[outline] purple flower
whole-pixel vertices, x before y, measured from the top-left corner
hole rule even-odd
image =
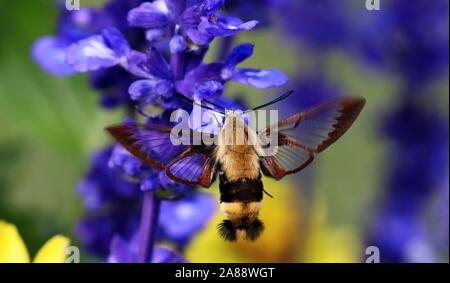
[[[137,235],[128,241],[124,239],[119,236],[114,237],[111,243],[111,251],[108,257],[108,262],[113,263],[135,263],[139,262],[138,259],[138,239]],[[187,261],[181,255],[174,251],[166,247],[156,247],[154,251],[151,263],[186,263]]]
[[[441,73],[446,71],[448,67],[449,56],[448,45],[449,41],[448,36],[448,1],[440,0],[431,2],[424,0],[412,1],[402,0],[395,0],[385,4],[385,9],[381,9],[377,15],[368,12],[359,24],[355,26],[354,38],[358,40],[359,50],[367,61],[390,71],[400,73],[412,84],[420,85],[428,83]]]
[[[130,52],[130,48],[127,42],[121,33],[116,28],[103,29],[102,35],[97,35],[84,39],[73,44],[68,47],[66,52],[66,61],[76,72],[83,72],[96,70],[101,68],[110,67],[118,64],[122,64],[126,65],[127,56]]]
[[[216,211],[216,199],[210,193],[195,193],[193,194],[188,194],[187,196],[176,201],[163,201],[161,205],[160,221],[161,225],[160,236],[163,238],[169,239],[177,243],[181,246],[186,246],[193,235],[204,228]]]
[[[53,36],[44,36],[34,43],[32,51],[33,58],[43,69],[50,73],[63,76],[70,75],[74,73],[74,71],[70,65],[66,61],[66,51],[67,43]]]
[[[89,209],[97,209],[108,203],[113,202],[118,199],[134,199],[139,194],[138,191],[139,184],[126,181],[124,178],[112,171],[106,166],[113,150],[110,146],[95,153],[92,158],[91,163],[91,167],[84,179],[78,184],[77,192],[83,196],[85,206]]]
[[[299,43],[308,45],[311,49],[318,50],[324,50],[335,47],[345,47],[351,38],[352,26],[348,12],[350,8],[347,1],[321,0],[288,0],[277,8],[278,14],[283,20],[283,31],[288,32],[290,38],[296,39]]]
[[[134,82],[130,85],[129,92],[132,100],[136,101],[142,106],[150,104],[158,104],[170,108],[180,106],[173,102],[174,92],[173,84],[177,91],[188,97],[199,99],[209,98],[221,95],[223,91],[223,84],[231,80],[262,89],[281,86],[287,82],[287,76],[277,70],[265,70],[250,68],[239,68],[235,66],[252,55],[253,45],[246,43],[235,47],[224,61],[219,63],[200,64],[204,54],[203,50],[186,52],[184,59],[187,73],[182,80],[176,80],[174,72],[170,65],[158,49],[152,48],[145,54],[130,49],[118,31],[113,29],[106,29],[101,36],[93,36],[69,47],[70,52],[69,61],[77,71],[95,70],[101,67],[110,67],[118,64],[135,75],[144,78]]]
[[[435,106],[431,104],[424,107],[422,101],[428,101],[426,97],[435,78],[442,76],[448,72],[448,1],[412,1],[397,0],[390,2],[378,20],[373,19],[373,27],[379,28],[376,33],[366,32],[362,37],[362,43],[366,55],[381,67],[394,72],[402,79],[399,104],[383,117],[381,131],[391,141],[392,151],[389,155],[391,161],[382,204],[376,218],[380,220],[372,225],[367,241],[380,247],[382,260],[386,262],[395,262],[438,261],[438,244],[433,244],[432,230],[425,221],[429,200],[434,196],[440,194],[438,183],[448,177],[448,119],[440,116]]]
[[[112,147],[108,147],[95,153],[91,160],[91,166],[85,177],[80,181],[77,190],[78,194],[82,196],[87,212],[85,216],[77,225],[77,233],[81,240],[90,252],[101,255],[106,255],[109,250],[109,242],[116,233],[124,237],[129,237],[136,230],[138,226],[141,197],[138,183],[128,181],[119,174],[109,169],[107,165],[112,152]]]
[[[158,196],[168,198],[161,205],[158,239],[169,241],[180,247],[184,247],[196,233],[200,231],[216,211],[216,200],[212,195],[198,192],[192,187],[177,183],[167,177],[163,171],[159,172],[143,164],[120,146],[104,148],[93,155],[90,168],[83,180],[79,183],[78,192],[83,198],[87,214],[78,222],[76,230],[78,235],[83,243],[90,252],[105,257],[109,252],[109,246],[113,236],[117,235],[126,240],[131,239],[138,229],[140,219],[142,200],[142,190],[159,190]]]
[[[243,30],[251,30],[257,23],[257,21],[242,22],[239,18],[224,16],[218,13],[219,9],[224,5],[223,0],[216,0],[194,1],[183,11],[177,11],[174,4],[169,1],[157,0],[151,3],[143,3],[138,7],[131,10],[128,15],[128,20],[131,26],[147,29],[147,34],[152,34],[147,37],[154,41],[166,37],[172,37],[173,33],[171,31],[176,25],[181,33],[174,36],[183,36],[188,38],[194,43],[198,45],[207,45],[217,36],[225,37],[234,35]]]
[[[288,80],[286,75],[277,70],[266,70],[247,68],[238,68],[235,66],[251,56],[253,52],[253,45],[249,43],[245,43],[235,47],[224,61],[219,63],[213,63],[200,65],[196,68],[187,73],[184,79],[176,82],[176,89],[185,96],[198,99],[202,99],[214,97],[220,95],[222,91],[222,85],[229,81],[236,81],[243,84],[250,85],[256,88],[264,89],[284,85]]]
[[[74,74],[75,70],[67,63],[67,48],[72,44],[89,37],[100,33],[105,28],[113,26],[122,32],[129,43],[134,48],[141,49],[146,42],[144,34],[141,30],[130,27],[126,19],[128,10],[142,3],[145,0],[112,0],[107,2],[104,6],[99,8],[81,7],[81,10],[68,11],[65,7],[64,3],[58,6],[60,13],[56,35],[45,36],[37,40],[34,44],[32,50],[32,55],[34,59],[44,70],[53,74],[62,76]],[[121,68],[110,68],[91,72],[91,86],[101,92],[100,105],[106,108],[111,108],[120,105],[129,105],[131,100],[128,94],[128,87],[133,80],[135,80],[134,76],[128,72],[124,72]],[[96,61],[94,64],[108,64],[107,57],[101,62]]]
[[[114,106],[123,101],[130,104],[124,96],[124,86],[128,84],[129,98],[141,107],[151,104],[156,104],[168,108],[177,108],[182,106],[174,97],[175,90],[189,97],[200,99],[220,96],[223,92],[223,84],[231,80],[263,89],[283,85],[288,80],[284,74],[276,70],[263,70],[251,68],[236,69],[236,65],[252,55],[253,46],[246,44],[237,47],[224,62],[205,65],[201,63],[206,52],[207,46],[212,39],[217,36],[225,37],[234,35],[241,30],[249,30],[255,26],[256,21],[243,22],[237,18],[221,15],[218,11],[223,5],[223,1],[211,0],[189,2],[185,8],[181,2],[176,5],[169,1],[158,0],[153,2],[145,2],[129,11],[126,19],[132,27],[146,28],[146,39],[151,41],[152,45],[145,54],[131,47],[137,46],[142,50],[143,43],[137,45],[127,39],[127,35],[121,32],[130,30],[120,25],[120,29],[109,26],[98,31],[99,24],[82,35],[69,37],[60,36],[63,43],[54,56],[64,57],[61,73],[68,74],[72,71],[83,72],[94,72],[93,86],[105,87],[106,96],[102,101],[103,106]],[[109,68],[117,74],[116,67],[120,67],[130,73],[114,83],[108,81],[103,68]],[[163,54],[164,46],[156,45],[158,35],[170,38],[169,44],[171,57],[167,59]],[[100,11],[86,10],[86,22],[90,22],[98,14],[100,19],[107,18],[106,8]],[[41,63],[53,69],[61,67],[55,62],[49,64]],[[189,40],[204,47],[193,47]],[[130,77],[140,78],[130,84]],[[108,90],[113,89],[116,95],[111,95],[110,91],[106,92],[106,86]],[[59,47],[58,42],[47,42]]]

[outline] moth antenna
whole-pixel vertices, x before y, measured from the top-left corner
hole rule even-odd
[[[248,110],[243,113],[246,113],[252,111],[254,111],[276,103],[281,101],[285,99],[291,95],[294,91],[292,90],[286,92],[279,97],[271,101],[256,107]]]
[[[197,106],[210,110],[219,114],[223,116],[225,116],[225,113],[211,107],[209,107],[200,103],[197,102],[179,93],[176,93],[177,97],[178,97],[184,101],[185,102],[189,104],[197,105]]]
[[[208,100],[204,99],[203,101],[204,101],[210,104],[223,110],[224,112],[226,109],[224,107],[218,104],[212,102]]]

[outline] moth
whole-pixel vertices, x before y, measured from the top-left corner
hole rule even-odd
[[[318,105],[259,130],[248,127],[244,120],[242,111],[229,110],[220,111],[215,107],[202,106],[224,116],[224,122],[218,134],[207,133],[216,142],[212,144],[201,142],[189,144],[178,143],[174,145],[172,128],[154,124],[139,125],[135,124],[114,125],[107,128],[110,134],[133,155],[144,163],[166,172],[167,176],[180,183],[198,185],[208,189],[218,176],[220,195],[220,207],[226,219],[218,225],[219,233],[227,241],[254,240],[259,237],[264,228],[262,221],[258,218],[264,193],[270,196],[263,188],[262,175],[279,180],[285,176],[302,170],[312,162],[316,154],[320,153],[342,136],[357,118],[365,103],[365,99],[360,97],[353,98],[339,98]],[[263,154],[268,140],[277,144],[274,154]],[[290,95],[291,91],[270,102],[252,109],[256,110],[280,101]],[[189,135],[190,139],[200,139],[205,134],[191,129]],[[208,102],[219,107],[220,105]]]

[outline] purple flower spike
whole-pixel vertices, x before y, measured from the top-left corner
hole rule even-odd
[[[76,43],[69,46],[66,53],[67,59],[67,63],[72,66],[73,69],[79,72],[83,72],[95,70],[102,68],[109,67],[116,65],[119,61],[119,59],[114,53],[107,45],[103,37],[98,35],[96,35],[80,41]]]
[[[204,18],[198,27],[199,31],[205,34],[212,36],[218,36],[223,37],[232,36],[236,34],[242,30],[246,30],[247,31],[253,29],[257,25],[258,21],[254,20],[252,21],[244,22],[238,18],[219,15],[212,20]]]
[[[204,82],[212,80],[217,81],[221,81],[222,79],[220,75],[221,73],[222,64],[218,63],[211,63],[213,64],[201,65],[190,72],[186,75],[184,80],[176,82],[176,88],[179,92],[188,97],[193,98],[197,91],[197,88]]]
[[[159,51],[155,48],[151,48],[147,54],[147,60],[145,63],[144,69],[150,74],[157,77],[164,79],[171,80],[172,75],[169,64],[168,64],[166,60]]]
[[[168,196],[172,198],[183,194],[192,190],[194,186],[191,186],[183,184],[176,182],[168,177],[165,172],[166,171],[161,171],[159,174],[159,181],[162,188]]]
[[[203,99],[207,99],[213,97],[221,96],[224,90],[223,84],[219,81],[215,80],[211,80],[205,82],[201,84],[197,87],[196,95],[196,98],[201,100]]]
[[[233,75],[232,80],[237,81],[243,84],[250,85],[257,88],[262,89],[281,86],[287,83],[288,77],[283,73],[277,70],[265,70],[245,68],[246,69],[236,69]]]
[[[157,247],[154,251],[152,263],[187,263],[187,260],[178,253],[175,252],[165,247]]]
[[[131,26],[140,27],[148,29],[164,27],[169,24],[169,11],[167,6],[164,0],[157,0],[151,3],[146,2],[142,4],[138,7],[133,9],[129,12],[127,17],[128,21]]]
[[[138,243],[136,235],[130,242],[124,240],[121,236],[116,236],[112,239],[110,250],[111,250],[110,254],[108,258],[108,262],[113,263],[138,263]],[[156,247],[153,253],[152,259],[151,263],[187,263],[186,259],[179,254],[173,251],[166,247]]]
[[[170,49],[171,53],[180,53],[186,50],[187,48],[186,42],[185,41],[183,37],[179,35],[176,35],[171,39],[170,44]]]
[[[250,57],[253,53],[254,45],[250,43],[244,43],[235,47],[224,61],[224,65],[229,66],[233,66],[233,67]]]
[[[35,42],[32,48],[32,55],[35,61],[46,71],[51,73],[55,75],[62,76],[70,75],[74,72],[69,64],[66,63],[66,56],[65,51],[67,44],[65,41],[53,36],[47,36],[41,38]]]
[[[106,43],[111,50],[113,50],[116,55],[121,57],[126,55],[130,52],[130,48],[127,41],[126,40],[120,31],[115,28],[107,28],[102,31],[102,35]]]
[[[132,155],[123,147],[120,145],[116,145],[113,149],[112,153],[108,161],[108,167],[114,170],[121,172],[127,176],[133,178],[141,178],[148,175],[152,173],[153,170],[146,166]]]
[[[221,9],[224,5],[224,0],[205,0],[200,6],[202,13],[208,17],[214,16],[216,12]]]
[[[159,189],[160,189],[159,178],[158,174],[156,174],[151,176],[150,176],[142,180],[141,183],[140,187],[141,191],[145,192],[148,191],[155,191]]]
[[[129,93],[131,97],[134,101],[139,101],[144,105],[158,102],[160,98],[169,98],[172,94],[172,86],[171,82],[164,80],[138,80],[131,84],[129,89]]]
[[[92,36],[71,45],[67,49],[66,54],[67,62],[75,71],[82,72],[97,70],[97,69],[109,67],[119,64],[121,60],[130,50],[128,44],[121,33],[114,28],[103,29],[102,35],[98,35]]]

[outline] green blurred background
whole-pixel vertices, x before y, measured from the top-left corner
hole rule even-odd
[[[67,235],[77,243],[73,228],[82,211],[81,199],[75,193],[76,184],[87,169],[89,154],[103,145],[109,140],[103,129],[107,125],[120,121],[122,114],[120,110],[106,112],[98,108],[96,93],[88,87],[87,76],[81,75],[61,78],[50,75],[41,70],[31,59],[30,50],[33,41],[43,35],[55,33],[57,12],[51,0],[28,0],[14,1],[0,0],[0,218],[17,225],[32,255],[51,236],[57,233]],[[365,96],[367,102],[366,107],[352,129],[336,144],[319,157],[307,171],[299,174],[313,174],[314,199],[306,199],[302,202],[307,205],[319,199],[328,212],[326,225],[330,228],[348,227],[357,238],[361,239],[371,218],[383,185],[387,147],[387,141],[377,132],[379,114],[386,111],[396,103],[397,78],[377,72],[361,65],[346,54],[332,51],[326,54],[324,70],[332,81],[344,90],[344,94]],[[288,74],[291,80],[312,68],[307,50],[293,44],[274,30],[261,30],[240,34],[237,41],[248,41],[256,43],[254,57],[245,62],[246,66],[278,69]],[[226,94],[244,93],[250,105],[255,105],[268,99],[268,93],[229,83]],[[442,112],[448,116],[448,80],[441,83],[435,95],[429,98],[435,105],[441,105]],[[280,183],[271,183],[282,190],[300,186],[293,176]],[[285,42],[278,44],[275,57],[272,42]],[[84,0],[83,4],[99,4],[94,1]],[[277,188],[271,188],[270,192],[276,195]]]

